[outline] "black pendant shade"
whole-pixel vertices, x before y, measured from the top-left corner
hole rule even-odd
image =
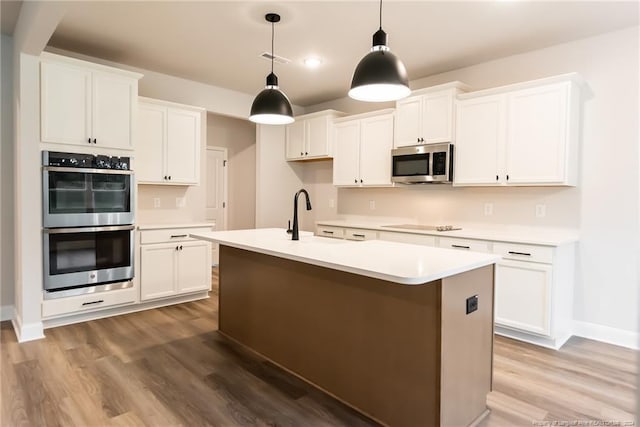
[[[272,31],[271,72],[266,79],[266,86],[255,98],[252,104],[250,113],[249,120],[261,124],[288,124],[294,121],[292,109],[290,102],[287,96],[279,89],[277,76],[273,72],[273,41],[274,37],[273,24],[280,21],[280,16],[274,13],[270,13],[265,16],[266,20],[272,24]]]
[[[353,75],[351,88],[348,94],[352,98],[363,101],[374,102],[380,102],[397,100],[408,96],[410,92],[406,68],[403,64],[389,49],[386,45],[387,41],[387,35],[382,29],[380,22],[380,28],[373,36],[373,46],[371,50],[357,65]],[[382,2],[380,2],[380,21],[382,10]]]

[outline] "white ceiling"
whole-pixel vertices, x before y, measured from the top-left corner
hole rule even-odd
[[[378,24],[378,1],[315,1],[189,2],[185,1],[153,2],[111,2],[82,1],[68,3],[68,11],[50,41],[51,46],[253,94],[259,92],[269,71],[269,63],[257,56],[270,48],[270,25],[264,21],[264,13],[276,12],[282,15],[282,21],[276,25],[275,53],[292,60],[291,64],[275,66],[281,87],[295,104],[305,106],[345,96],[356,64],[371,46],[371,37]],[[489,60],[631,26],[638,25],[638,2],[585,1],[579,2],[525,2],[521,1],[467,2],[387,1],[383,5],[383,27],[389,35],[389,46],[405,63],[411,80]],[[319,55],[324,61],[320,68],[311,71],[302,65],[303,58],[311,54]]]

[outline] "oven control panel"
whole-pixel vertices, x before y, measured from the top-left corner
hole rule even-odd
[[[105,169],[130,170],[130,157],[125,157],[87,154],[79,153],[67,153],[61,152],[43,151],[43,166],[54,166],[93,169]]]

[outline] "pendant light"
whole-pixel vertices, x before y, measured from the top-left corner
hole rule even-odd
[[[266,21],[271,23],[272,36],[271,41],[271,72],[266,79],[266,87],[255,98],[252,105],[249,120],[256,123],[263,124],[277,125],[288,124],[294,122],[293,114],[291,105],[286,95],[279,89],[277,76],[273,73],[274,51],[274,23],[280,22],[280,16],[275,13],[269,13],[265,15]]]
[[[373,46],[371,50],[358,64],[353,75],[351,88],[347,94],[352,98],[362,101],[373,102],[394,101],[408,96],[411,91],[408,85],[408,78],[405,66],[389,49],[387,45],[387,35],[382,29],[382,0],[380,0],[380,22],[379,29],[373,34]]]

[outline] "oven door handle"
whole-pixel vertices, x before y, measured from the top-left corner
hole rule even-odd
[[[62,167],[56,166],[43,166],[43,171],[58,172],[83,173],[102,174],[132,175],[135,173],[131,170],[107,169],[87,168]]]
[[[135,225],[124,225],[122,226],[115,226],[93,227],[83,227],[61,228],[51,228],[43,229],[44,233],[51,234],[75,233],[90,232],[116,231],[132,230],[135,229]]]

